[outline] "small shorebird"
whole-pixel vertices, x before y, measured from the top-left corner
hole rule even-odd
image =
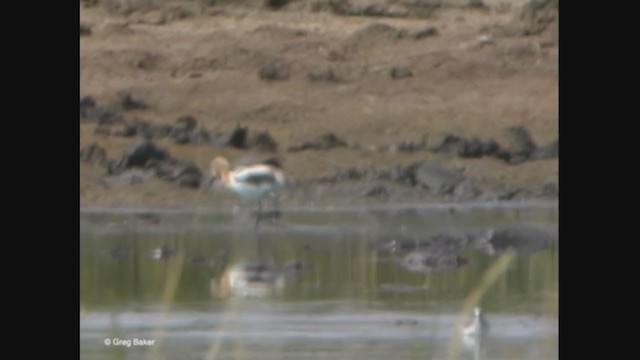
[[[163,246],[156,248],[153,249],[149,254],[150,257],[155,260],[166,260],[171,257],[177,254],[177,250],[173,248],[166,245],[163,245]]]
[[[255,227],[258,228],[262,214],[262,199],[269,197],[274,197],[284,188],[285,182],[285,176],[283,171],[272,164],[268,163],[237,167],[232,170],[229,161],[223,157],[216,157],[210,162],[210,167],[212,178],[209,184],[210,187],[216,178],[220,180],[224,186],[232,191],[245,201],[252,200],[258,200],[258,213]]]
[[[475,307],[473,320],[464,326],[463,325],[462,331],[463,339],[466,344],[472,345],[477,343],[483,339],[487,335],[489,330],[489,326],[487,321],[484,315],[479,307]]]

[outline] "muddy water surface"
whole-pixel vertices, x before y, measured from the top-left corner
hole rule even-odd
[[[325,210],[285,209],[279,219],[265,222],[256,233],[250,214],[89,210],[81,212],[80,233],[81,306],[80,311],[81,359],[428,359],[439,358],[556,359],[558,355],[558,207],[553,202],[503,205],[359,208]],[[459,336],[459,323],[475,304],[482,307],[491,328],[483,341],[467,342]],[[499,262],[505,266],[489,279]]]

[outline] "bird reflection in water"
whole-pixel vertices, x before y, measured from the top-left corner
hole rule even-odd
[[[469,350],[473,351],[473,360],[481,360],[483,357],[489,332],[489,324],[483,312],[480,307],[474,307],[472,318],[461,327],[460,333],[464,347]]]
[[[210,288],[213,297],[225,299],[232,297],[253,297],[261,298],[280,294],[290,283],[296,279],[300,273],[310,267],[300,261],[294,260],[282,264],[275,261],[273,255],[268,252],[268,243],[257,234],[255,240],[257,256],[245,258],[231,262],[231,266],[225,266],[221,275],[211,279]]]
[[[296,279],[298,274],[303,270],[303,266],[301,262],[295,261],[280,265],[264,260],[246,260],[235,264],[226,269],[220,277],[211,279],[211,287],[212,295],[217,298],[242,297],[254,297],[261,298],[279,294],[292,280]]]

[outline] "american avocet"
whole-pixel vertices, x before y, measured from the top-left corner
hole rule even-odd
[[[473,320],[471,321],[462,328],[462,332],[464,339],[465,343],[471,344],[475,344],[487,335],[489,329],[489,325],[483,313],[479,307],[475,307]]]
[[[234,192],[241,198],[246,201],[251,200],[258,200],[258,213],[255,227],[258,227],[262,214],[262,200],[267,197],[274,197],[284,188],[285,182],[285,176],[283,171],[272,164],[264,163],[238,167],[232,170],[229,161],[223,157],[216,157],[211,161],[210,166],[212,178],[210,186],[216,178],[220,179],[223,185]]]

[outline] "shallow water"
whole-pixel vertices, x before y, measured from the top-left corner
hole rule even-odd
[[[447,206],[317,210],[287,209],[279,221],[263,224],[258,234],[248,213],[180,212],[112,212],[96,210],[82,212],[80,222],[81,278],[80,339],[82,359],[423,359],[427,358],[558,359],[558,204],[537,203],[482,206]],[[458,265],[427,268],[413,272],[401,262],[414,250],[436,254],[433,247],[410,249],[389,246],[393,240],[411,247],[440,233],[463,241],[455,256],[465,259]],[[490,331],[481,348],[465,345],[457,334],[461,312],[470,310],[473,297],[478,298],[490,324]],[[494,239],[504,228],[531,228],[535,237],[516,244],[518,254],[510,258],[496,246],[491,252],[479,240],[489,229]],[[512,259],[491,285],[482,287],[487,271],[501,259]],[[134,339],[153,340],[153,345],[134,344]],[[449,254],[448,240],[437,249]]]

